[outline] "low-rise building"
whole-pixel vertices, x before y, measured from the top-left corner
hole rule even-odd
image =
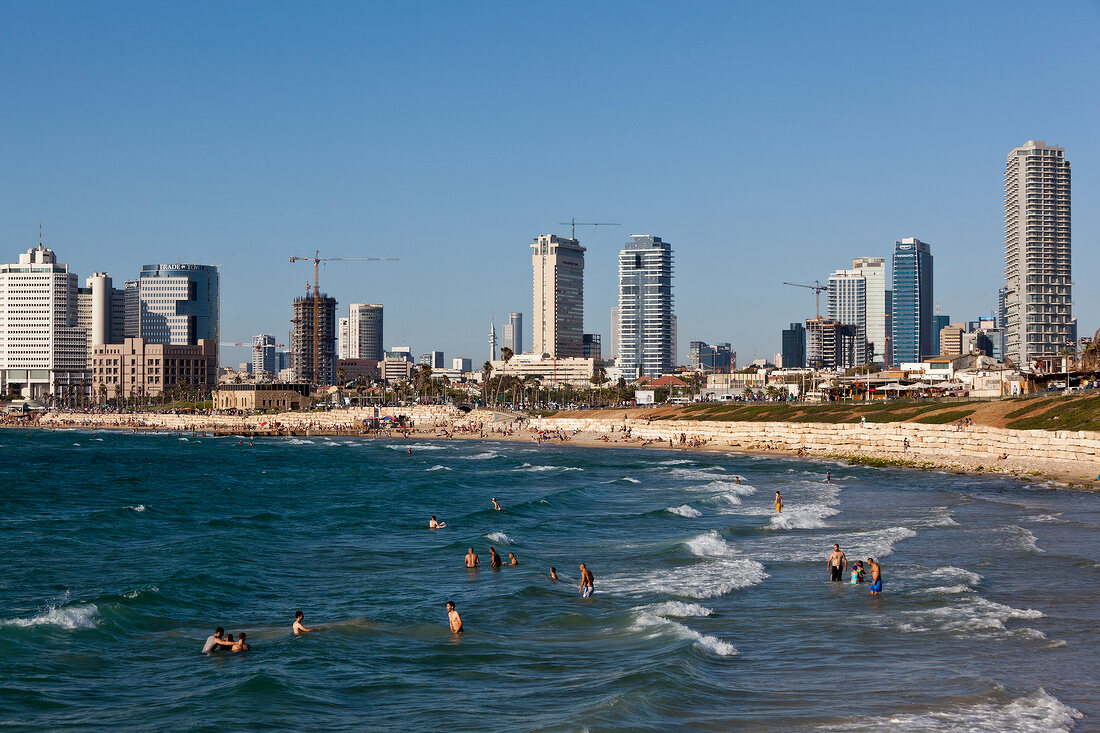
[[[338,380],[342,379],[344,383],[351,382],[357,382],[368,384],[382,376],[378,361],[370,359],[338,359],[336,365]]]
[[[122,344],[98,344],[93,347],[91,364],[93,396],[100,404],[114,398],[154,397],[177,388],[186,389],[213,386],[217,374],[215,366],[217,344],[201,338],[196,345],[151,344],[140,338],[126,338]]]
[[[411,359],[407,359],[402,356],[394,357],[387,356],[379,365],[381,379],[389,383],[409,381],[412,375],[414,366]]]
[[[576,387],[593,387],[591,380],[596,370],[594,358],[571,357],[567,358],[545,358],[537,354],[518,354],[506,363],[502,360],[492,360],[492,378],[504,375],[520,378],[537,378],[543,386],[567,384]]]
[[[284,411],[301,409],[310,406],[310,385],[303,383],[249,383],[247,384],[220,384],[213,394],[214,408],[218,410],[261,410]]]

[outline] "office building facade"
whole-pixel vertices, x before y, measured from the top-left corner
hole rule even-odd
[[[346,331],[343,341],[346,346],[342,347],[341,358],[381,361],[384,357],[384,342],[383,337],[384,307],[380,304],[353,303],[349,306]]]
[[[217,266],[209,265],[177,263],[144,265],[137,279],[126,284],[126,336],[140,338],[149,344],[195,345],[202,339],[214,348],[216,361],[220,335],[220,281]]]
[[[891,305],[887,295],[887,266],[885,257],[861,257],[853,260],[852,269],[861,272],[866,282],[865,330],[867,339],[872,345],[872,350],[868,357],[868,361],[886,365],[889,314]]]
[[[583,334],[582,338],[583,350],[583,358],[589,358],[594,359],[598,365],[602,360],[602,339],[600,334]]]
[[[893,259],[892,332],[891,345],[894,364],[917,362],[928,356],[933,356],[932,322],[934,302],[933,295],[933,260],[929,244],[914,238],[905,238],[896,242]]]
[[[849,270],[837,270],[828,279],[828,318],[857,328],[857,341],[863,342],[867,341],[867,315],[869,306],[868,283],[861,268]],[[861,366],[869,360],[863,348],[857,348],[855,358],[857,366]]]
[[[533,334],[532,353],[539,356],[546,354],[553,358],[581,358],[583,351],[583,280],[585,248],[580,246],[578,240],[554,235],[540,235],[531,243],[533,274],[533,309],[532,318]]]
[[[192,345],[151,344],[143,339],[125,338],[121,344],[97,344],[93,350],[91,368],[93,397],[99,404],[116,399],[141,399],[156,397],[166,392],[198,390],[202,391],[216,383],[216,349],[214,344],[203,339]]]
[[[730,343],[707,344],[701,341],[690,341],[687,357],[687,365],[689,369],[706,373],[713,373],[730,372],[732,365],[732,352]]]
[[[637,376],[658,377],[673,370],[675,355],[672,279],[673,271],[673,256],[670,243],[652,235],[632,235],[630,240],[619,253],[619,365],[628,380]]]
[[[278,374],[279,368],[279,362],[276,350],[277,346],[274,336],[261,334],[252,337],[252,373],[259,377],[265,374],[272,377]]]
[[[1066,349],[1074,334],[1071,292],[1071,227],[1070,164],[1063,149],[1033,140],[1012,150],[1007,159],[1005,173],[1005,322],[1006,356],[1019,365],[1025,366],[1035,359],[1056,356]]]
[[[806,330],[804,324],[795,322],[790,324],[790,328],[782,330],[782,360],[784,368],[804,368],[806,364]]]
[[[503,335],[503,346],[512,350],[513,354],[518,354],[523,353],[523,323],[522,314],[517,312],[511,312],[504,326]]]

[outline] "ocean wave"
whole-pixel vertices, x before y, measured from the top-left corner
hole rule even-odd
[[[945,507],[937,507],[931,510],[931,516],[925,522],[925,526],[936,527],[954,527],[961,526],[954,519],[950,510]]]
[[[656,465],[670,466],[679,465],[685,465],[694,463],[694,461],[687,459],[668,459],[670,460],[659,461]]]
[[[146,508],[144,504],[140,504],[136,505],[127,506],[126,508],[140,513],[146,511]]]
[[[501,457],[500,453],[493,451],[486,451],[477,454],[464,456],[459,456],[459,458],[469,460],[486,460]]]
[[[666,511],[683,517],[694,518],[701,516],[701,512],[687,504],[685,504],[680,506],[667,508]]]
[[[448,471],[452,471],[452,469],[448,467],[443,465],[438,464],[424,470],[426,471],[437,471],[441,470]]]
[[[669,601],[645,607],[645,609],[656,615],[664,617],[670,616],[675,617],[705,617],[713,614],[712,610],[701,605],[692,603],[685,603],[678,601]]]
[[[486,535],[486,538],[498,544],[506,545],[510,545],[515,542],[502,531],[496,531]]]
[[[298,438],[291,438],[284,443],[291,445],[315,445],[314,441],[308,439]]]
[[[1046,614],[1034,609],[1019,609],[974,595],[961,598],[958,602],[936,608],[905,612],[902,617],[910,620],[900,622],[900,629],[907,632],[943,632],[962,635],[1001,634],[1008,632],[1005,623],[1011,620],[1034,620],[1044,618]],[[1040,631],[1019,629],[1022,635],[1038,638],[1046,638]]]
[[[150,594],[159,593],[159,587],[155,585],[152,586],[148,586],[124,593],[123,596],[128,599],[135,599],[142,595],[149,593]]]
[[[525,463],[520,466],[512,470],[515,471],[532,472],[563,471],[583,471],[584,469],[579,467],[565,466],[533,465],[529,463]]]
[[[93,604],[83,604],[67,607],[51,607],[37,615],[25,618],[18,618],[0,621],[0,626],[17,627],[21,628],[43,626],[51,626],[71,630],[95,628],[99,612],[98,607]]]
[[[667,472],[667,476],[671,478],[699,483],[703,483],[711,481],[716,481],[729,480],[729,476],[724,471],[721,467],[708,467],[704,469],[694,468],[675,468]]]
[[[1024,519],[1027,521],[1042,523],[1047,522],[1057,522],[1066,521],[1061,519],[1062,513],[1060,512],[1053,513],[1036,515],[1027,517]]]
[[[611,575],[597,579],[597,588],[618,595],[632,597],[659,594],[698,599],[716,598],[737,590],[761,584],[768,576],[761,563],[745,558],[726,557],[709,559],[673,568],[664,568],[639,574],[625,575]]]
[[[826,519],[839,513],[839,510],[833,507],[820,504],[813,504],[804,506],[790,507],[784,507],[784,512],[774,515],[770,522],[769,529],[815,529],[827,527]]]
[[[906,527],[900,526],[862,532],[839,533],[825,537],[817,535],[785,534],[767,537],[748,543],[751,548],[745,553],[761,561],[798,562],[824,562],[830,551],[833,543],[838,543],[849,558],[849,562],[870,557],[880,560],[892,554],[897,543],[916,536],[916,532]]]
[[[976,590],[966,584],[957,584],[950,586],[940,586],[929,588],[919,592],[920,595],[950,595],[974,592]]]
[[[620,482],[626,482],[636,484],[642,483],[639,479],[627,476],[625,476],[620,478],[601,482],[603,484],[612,484]]]
[[[1037,545],[1037,538],[1031,531],[1025,528],[1014,525],[999,528],[999,530],[1013,535],[1019,549],[1026,552],[1037,553],[1044,553],[1045,551]]]
[[[420,451],[426,451],[447,450],[449,447],[436,445],[428,443],[401,443],[397,444],[387,444],[385,447],[392,450],[404,452],[411,448]]]
[[[721,537],[716,530],[711,530],[689,540],[684,543],[691,553],[700,557],[729,557],[737,554],[737,550]]]
[[[692,640],[695,646],[702,650],[718,656],[733,656],[739,653],[734,645],[710,635],[703,634],[683,624],[654,614],[647,611],[639,611],[631,630],[640,631],[655,627],[662,630],[667,630],[682,638]]]
[[[953,566],[947,566],[932,570],[928,575],[935,578],[960,579],[965,583],[972,586],[981,582],[982,576],[966,569]]]

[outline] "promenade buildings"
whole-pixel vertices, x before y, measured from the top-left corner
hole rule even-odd
[[[126,315],[125,336],[143,339],[150,344],[195,345],[201,340],[207,341],[213,349],[216,361],[220,335],[220,292],[219,273],[216,266],[210,265],[176,263],[144,265],[137,279],[126,283],[125,298]],[[112,341],[119,343],[121,334],[112,334]]]
[[[87,331],[78,324],[78,292],[76,275],[69,272],[67,265],[59,264],[53,251],[40,245],[20,255],[18,263],[0,265],[0,392],[21,394],[31,398],[41,398],[47,395],[65,396],[85,387],[88,379]]]
[[[98,402],[114,399],[139,399],[159,396],[166,392],[170,394],[175,390],[184,391],[199,387],[208,387],[216,383],[216,363],[217,345],[203,338],[196,344],[179,345],[150,343],[144,339],[127,337],[119,344],[96,344],[93,348],[91,362],[92,384],[92,396]]]
[[[658,377],[672,370],[675,356],[672,287],[673,257],[670,243],[652,235],[634,235],[619,253],[619,312],[618,365],[628,380],[637,376]]]
[[[320,385],[330,385],[335,383],[336,377],[335,365],[336,359],[336,299],[321,293],[316,306],[313,295],[296,298],[292,304],[292,322],[290,352],[292,374],[294,382],[309,382]],[[317,344],[314,343],[314,333],[315,309],[317,314],[318,332]]]
[[[933,309],[933,260],[929,245],[915,238],[905,238],[896,242],[893,258],[892,336],[891,340],[892,360],[893,364],[919,362],[925,357],[933,355],[932,325]]]
[[[1005,167],[1005,289],[1003,300],[1006,356],[1023,367],[1035,359],[1058,355],[1075,336],[1071,296],[1071,229],[1070,164],[1062,147],[1048,146],[1044,141],[1032,140],[1010,152]]]
[[[583,353],[583,294],[584,248],[580,246],[578,240],[554,235],[540,235],[531,243],[533,274],[533,334],[532,353],[557,358],[581,357]]]

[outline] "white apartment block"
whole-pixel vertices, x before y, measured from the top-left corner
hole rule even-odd
[[[671,371],[676,359],[676,325],[673,310],[672,278],[673,274],[673,255],[670,243],[651,235],[632,235],[619,254],[619,302],[618,365],[629,380],[639,376],[658,377]]]
[[[540,356],[546,354],[555,358],[583,357],[583,277],[585,248],[580,246],[578,240],[552,235],[540,235],[532,242],[533,288],[533,334],[532,353]]]
[[[892,305],[886,302],[887,265],[885,257],[861,257],[853,260],[852,269],[860,271],[866,281],[866,338],[872,345],[873,353],[868,355],[868,360],[881,364],[886,364],[887,328],[888,315]]]
[[[1005,180],[1005,350],[1008,358],[1025,367],[1034,359],[1055,356],[1061,353],[1073,335],[1074,328],[1072,315],[1070,163],[1065,157],[1064,148],[1047,145],[1044,141],[1032,141],[1012,150],[1006,161]]]
[[[867,361],[864,345],[867,341],[868,283],[862,269],[837,270],[828,278],[827,318],[856,327],[855,367],[863,365]]]
[[[68,266],[58,264],[54,252],[40,245],[19,256],[19,263],[0,265],[0,389],[5,393],[17,392],[27,398],[40,398],[48,394],[63,396],[86,388],[89,383],[87,331],[78,325],[78,291],[76,275],[68,272]]]

